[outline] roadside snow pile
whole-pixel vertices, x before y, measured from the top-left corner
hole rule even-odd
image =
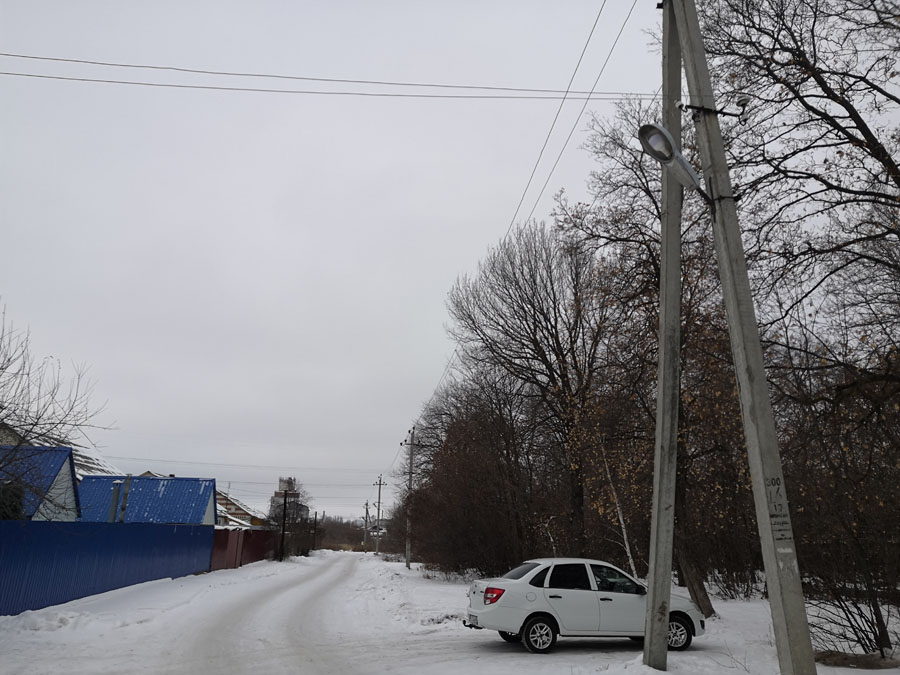
[[[641,646],[629,640],[561,638],[550,655],[532,655],[520,644],[505,643],[494,631],[465,629],[462,622],[467,607],[466,582],[436,579],[416,565],[410,570],[370,554],[315,552],[312,557],[251,564],[242,568],[170,580],[159,580],[12,617],[0,617],[0,671],[5,675],[119,675],[123,672],[177,675],[256,675],[260,673],[436,675],[476,672],[486,675],[522,675],[563,672],[573,675],[658,675],[642,664]],[[733,672],[754,675],[774,675],[778,671],[768,603],[762,600],[716,602],[719,617],[707,622],[707,634],[695,641],[689,651],[669,654],[668,671],[680,675],[709,675]],[[850,675],[858,669],[817,665],[819,675]]]
[[[379,629],[403,632],[424,633],[434,632],[434,627],[447,624],[462,629],[466,603],[465,587],[424,578],[419,564],[413,564],[409,571],[403,563],[386,562],[376,556],[361,556],[355,582],[339,590],[341,604],[360,609],[355,615],[359,617],[379,616],[384,618],[379,625]]]

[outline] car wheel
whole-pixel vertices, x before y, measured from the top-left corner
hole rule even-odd
[[[686,650],[690,645],[692,641],[692,634],[691,627],[687,619],[677,615],[670,616],[668,627],[667,644],[669,650],[678,651]]]
[[[517,633],[513,633],[504,631],[498,631],[500,636],[504,641],[512,643],[519,642],[521,639],[521,634]]]
[[[552,620],[545,617],[535,617],[526,622],[525,626],[522,632],[522,638],[525,645],[528,650],[534,653],[546,653],[554,646],[557,636],[557,630],[555,625]]]

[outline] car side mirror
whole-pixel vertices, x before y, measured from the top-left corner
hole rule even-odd
[[[646,587],[638,585],[638,594],[641,595],[646,595],[647,591]]]

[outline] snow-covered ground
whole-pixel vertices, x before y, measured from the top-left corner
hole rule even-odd
[[[628,640],[560,639],[555,650],[547,655],[531,655],[521,645],[504,643],[495,632],[465,629],[466,584],[425,577],[422,572],[369,555],[318,551],[311,558],[294,558],[285,563],[259,562],[242,568],[171,580],[159,580],[12,617],[0,617],[0,671],[6,675],[134,673],[251,674],[433,673],[437,675],[465,673],[507,674],[554,673],[626,675],[652,675],[659,672],[641,665],[641,647]],[[765,601],[718,601],[715,605],[721,616],[707,623],[708,632],[685,653],[669,653],[669,672],[687,674],[731,673],[774,674],[778,672],[768,607]],[[818,666],[820,675],[847,675],[856,670]]]

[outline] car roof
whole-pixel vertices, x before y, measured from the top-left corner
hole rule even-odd
[[[602,560],[579,558],[559,557],[557,558],[536,558],[527,560],[522,563],[531,563],[546,564],[550,563],[554,564],[565,563],[578,563],[599,564],[615,566]]]

